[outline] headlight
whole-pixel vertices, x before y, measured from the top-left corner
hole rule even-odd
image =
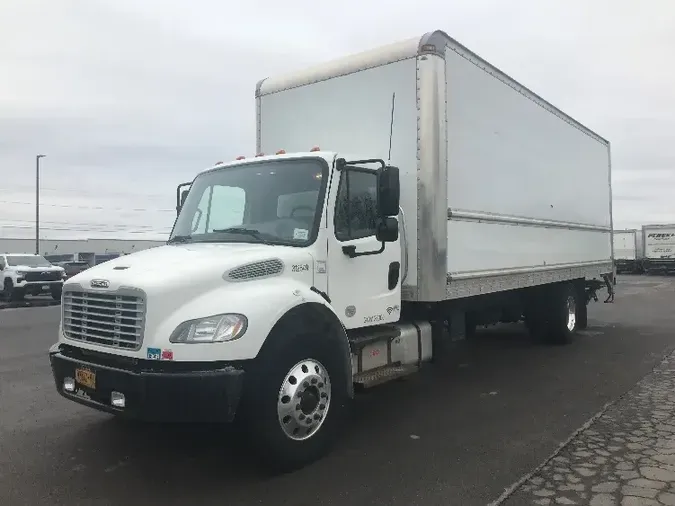
[[[27,271],[18,271],[16,272],[17,276],[21,277],[25,277],[27,275]]]
[[[191,320],[184,322],[177,327],[171,335],[169,341],[173,343],[211,343],[231,341],[237,339],[243,335],[247,328],[247,320],[245,316],[238,314],[222,314],[199,319]]]

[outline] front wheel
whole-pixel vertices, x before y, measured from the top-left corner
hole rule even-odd
[[[15,287],[11,279],[6,279],[4,283],[3,293],[7,301],[15,302],[23,300],[25,294],[24,289]]]
[[[287,339],[278,339],[282,345],[265,351],[252,371],[244,399],[244,413],[246,429],[264,464],[276,471],[290,471],[304,466],[320,458],[336,440],[342,427],[349,401],[347,386],[346,369],[339,353],[328,339],[313,335],[297,335]]]
[[[61,300],[62,292],[62,288],[63,287],[60,286],[51,288],[51,295],[53,299],[53,300],[57,301]]]

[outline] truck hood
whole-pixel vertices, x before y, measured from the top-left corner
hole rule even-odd
[[[285,246],[276,246],[241,243],[198,243],[188,244],[166,245],[141,251],[114,259],[90,268],[73,276],[66,282],[65,286],[79,285],[88,290],[94,280],[102,280],[108,283],[106,290],[115,290],[122,287],[143,289],[148,295],[168,290],[180,290],[183,296],[197,288],[202,292],[216,286],[221,286],[224,282],[223,275],[234,268],[258,261],[278,259],[284,263],[286,271],[290,270],[290,263],[299,262],[313,263],[312,257],[306,250]]]

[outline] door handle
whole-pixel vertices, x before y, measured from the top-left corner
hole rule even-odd
[[[400,275],[400,270],[401,264],[397,261],[390,263],[388,273],[388,289],[393,290],[398,284],[399,279]]]

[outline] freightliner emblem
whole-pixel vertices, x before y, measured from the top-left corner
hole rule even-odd
[[[91,287],[96,288],[108,288],[109,286],[109,281],[101,279],[95,279],[90,282]]]

